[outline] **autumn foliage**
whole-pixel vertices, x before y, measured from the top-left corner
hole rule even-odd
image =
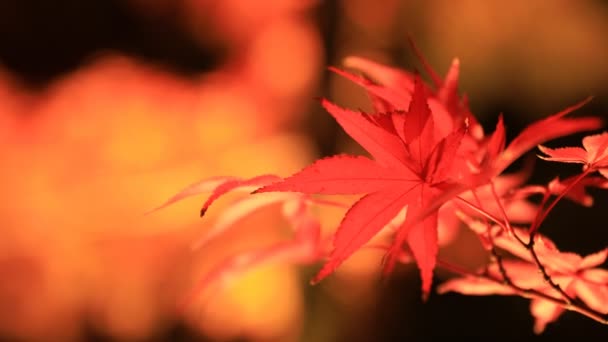
[[[565,310],[574,311],[606,325],[608,317],[608,270],[600,268],[608,256],[608,247],[587,256],[562,251],[543,233],[552,231],[542,224],[558,202],[565,199],[587,206],[594,204],[587,187],[608,188],[608,133],[592,132],[601,128],[602,121],[595,117],[572,117],[572,113],[586,104],[588,99],[530,125],[508,142],[503,118],[498,116],[494,131],[486,133],[469,108],[467,99],[458,90],[459,60],[455,59],[445,77],[438,76],[421,57],[422,64],[432,83],[426,84],[421,75],[397,69],[357,57],[345,59],[345,66],[360,72],[356,73],[332,67],[332,71],[365,88],[373,105],[373,112],[368,113],[344,108],[324,98],[320,103],[349,136],[367,151],[368,155],[337,155],[323,158],[289,177],[265,175],[249,179],[231,177],[207,179],[188,187],[166,202],[162,207],[193,195],[210,193],[201,210],[202,217],[217,199],[229,192],[242,191],[249,194],[221,212],[214,228],[194,244],[196,248],[204,248],[207,242],[231,228],[252,212],[271,204],[281,204],[285,218],[293,229],[293,238],[264,248],[235,255],[219,265],[199,282],[185,301],[186,305],[205,288],[213,284],[222,284],[251,268],[272,260],[300,264],[323,264],[310,282],[316,284],[332,274],[346,260],[363,248],[383,249],[385,253],[382,267],[387,277],[397,264],[415,262],[422,280],[422,296],[427,299],[432,289],[434,270],[439,267],[454,273],[455,277],[438,285],[438,293],[457,292],[468,295],[515,295],[531,299],[530,310],[535,319],[534,331],[540,333]],[[464,225],[474,232],[490,257],[490,262],[479,270],[470,270],[438,258],[440,230],[453,231]],[[514,163],[530,152],[538,152],[545,161],[583,164],[581,173],[562,179],[557,177],[547,184],[529,184],[530,164],[514,172]],[[332,206],[346,208],[340,226],[326,234],[315,214],[317,206]],[[542,145],[551,140],[581,132],[591,132],[582,141],[582,147],[549,148]],[[359,199],[349,204],[333,200],[329,195],[357,195]]]

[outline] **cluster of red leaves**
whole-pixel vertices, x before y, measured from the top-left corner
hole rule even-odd
[[[466,98],[458,94],[459,60],[454,60],[446,76],[442,79],[421,59],[434,84],[428,85],[417,75],[359,58],[348,58],[345,66],[361,71],[365,77],[334,68],[330,70],[363,87],[372,101],[374,113],[366,113],[345,109],[325,99],[320,103],[347,133],[368,152],[369,156],[336,155],[319,160],[290,177],[262,176],[247,180],[229,178],[202,182],[182,191],[166,204],[203,192],[212,192],[201,211],[201,216],[217,198],[229,191],[239,188],[250,190],[251,195],[227,209],[207,238],[216,236],[250,212],[267,204],[281,202],[290,209],[285,214],[295,229],[295,240],[235,256],[221,265],[200,283],[204,286],[263,262],[277,259],[298,263],[311,263],[324,260],[324,264],[311,283],[317,283],[329,275],[357,250],[370,245],[369,241],[389,225],[395,228],[389,243],[385,246],[384,271],[389,274],[397,261],[414,260],[420,270],[423,296],[428,296],[432,286],[433,272],[438,264],[438,229],[456,229],[462,219],[478,234],[480,241],[494,257],[492,263],[479,273],[458,272],[465,276],[441,285],[441,292],[455,291],[467,294],[517,294],[532,298],[532,312],[536,319],[536,331],[541,331],[565,309],[574,310],[605,323],[608,309],[608,271],[592,268],[605,261],[607,250],[582,258],[576,254],[559,252],[548,238],[539,236],[537,230],[556,203],[565,197],[586,205],[593,203],[585,187],[608,187],[607,179],[593,175],[596,171],[608,177],[608,133],[589,136],[583,140],[583,148],[552,149],[540,146],[546,160],[585,164],[582,174],[561,181],[558,177],[546,185],[525,185],[528,171],[511,174],[503,173],[513,162],[538,145],[562,136],[601,128],[601,121],[595,117],[569,118],[565,116],[586,104],[586,100],[530,125],[507,145],[503,118],[499,117],[495,130],[487,135],[469,109]],[[328,237],[321,237],[319,223],[308,210],[311,205],[336,203],[324,202],[311,195],[344,195],[361,195],[360,199],[350,205],[335,233]],[[498,256],[498,248],[511,253],[516,260],[504,260]],[[527,198],[540,194],[544,197],[539,206],[532,204]],[[460,270],[440,260],[439,265],[454,270]],[[514,228],[515,223],[527,228]]]

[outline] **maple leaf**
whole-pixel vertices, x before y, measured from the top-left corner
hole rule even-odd
[[[586,136],[582,140],[583,148],[577,147],[566,147],[553,149],[540,145],[538,147],[546,156],[538,156],[542,159],[550,161],[569,163],[577,163],[584,164],[584,168],[589,172],[599,171],[604,177],[608,178],[608,131],[600,134]]]
[[[350,136],[369,152],[374,158],[339,155],[319,160],[310,166],[282,181],[263,187],[255,192],[293,191],[311,194],[365,194],[346,213],[334,236],[333,249],[327,261],[311,282],[317,283],[330,274],[348,257],[363,246],[394,218],[404,207],[408,206],[408,217],[404,226],[409,228],[399,230],[389,254],[393,260],[399,257],[402,242],[407,241],[421,271],[424,293],[429,293],[437,251],[437,212],[429,215],[419,222],[411,222],[441,190],[435,186],[449,179],[452,164],[465,131],[464,127],[440,138],[436,138],[431,112],[427,104],[427,95],[421,80],[417,77],[413,95],[407,112],[397,112],[372,115],[342,109],[326,100],[321,103]],[[404,116],[394,120],[394,116]]]

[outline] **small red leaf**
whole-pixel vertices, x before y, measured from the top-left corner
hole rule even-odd
[[[608,131],[601,134],[590,135],[583,138],[583,148],[577,147],[568,147],[552,149],[543,146],[539,146],[539,150],[548,156],[538,156],[542,159],[550,161],[569,163],[578,163],[585,164],[585,169],[589,168],[589,171],[599,171],[603,176],[608,169]]]
[[[502,283],[485,278],[470,276],[452,279],[443,283],[437,287],[438,293],[443,294],[450,292],[455,292],[467,295],[495,295],[493,294],[510,295],[515,294],[513,290]]]
[[[608,131],[600,134],[590,135],[583,138],[582,143],[584,147],[588,154],[588,162],[592,164],[601,164],[599,167],[608,166]]]
[[[538,147],[540,151],[548,156],[539,155],[539,158],[549,161],[561,162],[566,163],[586,163],[587,156],[587,152],[583,149],[578,147],[566,147],[553,149],[540,145]]]

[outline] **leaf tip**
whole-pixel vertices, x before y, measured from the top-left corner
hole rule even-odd
[[[352,56],[346,56],[346,57],[342,59],[341,64],[346,67],[349,68],[355,68],[358,66],[358,62],[359,58]]]
[[[142,213],[142,216],[148,216],[154,213],[159,210],[160,207],[155,207],[157,208],[150,209]]]
[[[274,190],[272,186],[272,184],[264,186],[263,186],[256,189],[250,192],[250,195],[253,195],[262,193],[273,192]]]
[[[320,98],[321,105],[327,110],[329,111],[331,109],[336,109],[339,107],[326,98],[322,97],[323,98]]]
[[[323,272],[323,270],[321,270],[318,274],[313,277],[309,282],[310,285],[313,286],[317,285],[329,274],[325,274],[328,272]]]
[[[310,281],[309,283],[312,285],[316,285],[318,284],[324,279],[328,276],[333,273],[337,266],[336,264],[329,262],[328,261]]]

